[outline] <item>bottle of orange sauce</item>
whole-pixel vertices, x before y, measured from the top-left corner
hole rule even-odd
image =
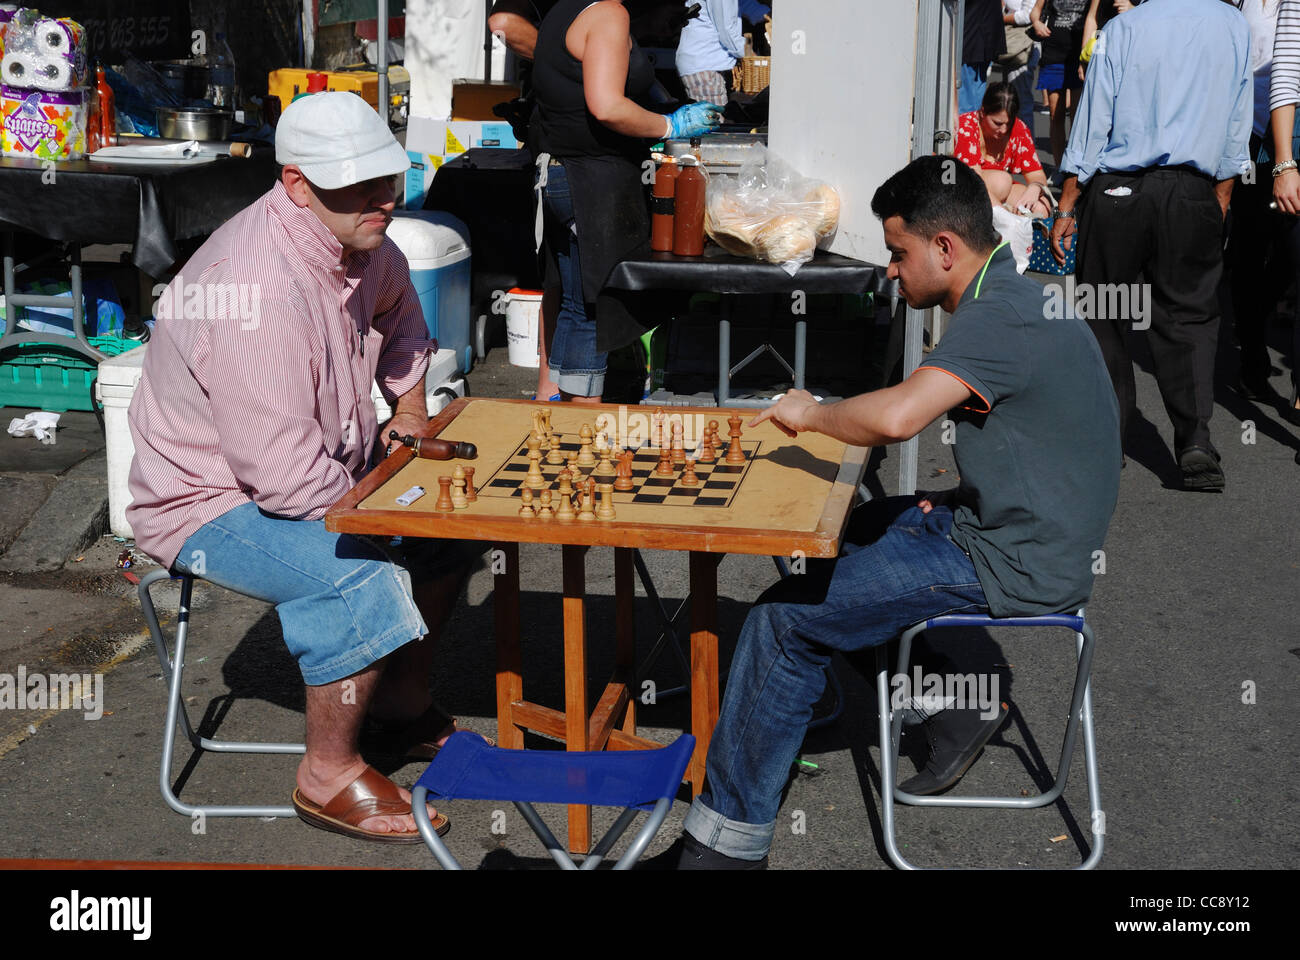
[[[653,153],[652,158],[657,164],[652,191],[651,246],[652,251],[667,252],[673,250],[674,228],[675,183],[679,170],[676,159],[660,153]]]
[[[699,256],[703,254],[705,201],[707,179],[696,157],[688,155],[677,159],[680,170],[675,183],[673,243],[672,252],[680,256]]]
[[[114,95],[111,87],[107,82],[104,69],[102,64],[97,67],[96,78],[96,85],[99,108],[99,128],[100,140],[103,146],[117,146],[116,119]]]

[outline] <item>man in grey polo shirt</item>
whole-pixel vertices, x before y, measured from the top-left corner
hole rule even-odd
[[[875,445],[908,440],[944,414],[954,421],[959,487],[944,493],[872,501],[854,511],[836,560],[810,562],[807,573],[780,581],[761,596],[743,626],[708,756],[707,785],[686,818],[679,868],[751,868],[765,864],[786,779],[823,686],[832,651],[857,651],[890,641],[910,625],[943,613],[987,611],[998,617],[1072,611],[1085,603],[1091,591],[1093,555],[1102,545],[1119,489],[1118,405],[1097,342],[1082,319],[1054,319],[1041,286],[1016,274],[1014,258],[994,233],[988,199],[976,174],[950,158],[926,156],[888,179],[872,199],[892,255],[889,273],[911,307],[941,306],[954,315],[941,343],[918,370],[899,385],[823,406],[805,391],[793,391],[760,415],[792,434],[811,429],[852,444]],[[946,752],[944,772],[924,771],[916,778],[935,793],[959,779],[1003,717],[971,724],[971,710],[944,710],[931,720],[932,748]]]

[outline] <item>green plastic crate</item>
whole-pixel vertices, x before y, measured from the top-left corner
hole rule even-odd
[[[97,364],[84,355],[52,342],[28,342],[5,349],[0,367],[0,406],[22,407],[54,412],[95,410],[92,387],[97,375]],[[140,345],[139,341],[114,337],[91,337],[88,341],[92,347],[109,356],[115,356]]]

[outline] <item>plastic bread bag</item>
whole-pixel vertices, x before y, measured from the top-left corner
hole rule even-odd
[[[838,194],[828,184],[804,177],[768,150],[743,167],[735,177],[719,176],[711,179],[706,209],[706,232],[729,253],[780,264],[791,276],[814,255],[817,246],[833,234],[838,223],[840,204]]]

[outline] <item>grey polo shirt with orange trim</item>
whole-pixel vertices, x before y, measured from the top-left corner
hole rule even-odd
[[[948,413],[956,425],[954,452],[959,478],[952,537],[970,556],[994,616],[1030,615],[1074,610],[1089,598],[1096,563],[1117,498],[1121,457],[1116,396],[1096,340],[1084,321],[1038,283],[1018,275],[1009,247],[998,247],[965,292],[939,344],[921,366],[940,370],[962,381],[973,392],[967,404]]]

